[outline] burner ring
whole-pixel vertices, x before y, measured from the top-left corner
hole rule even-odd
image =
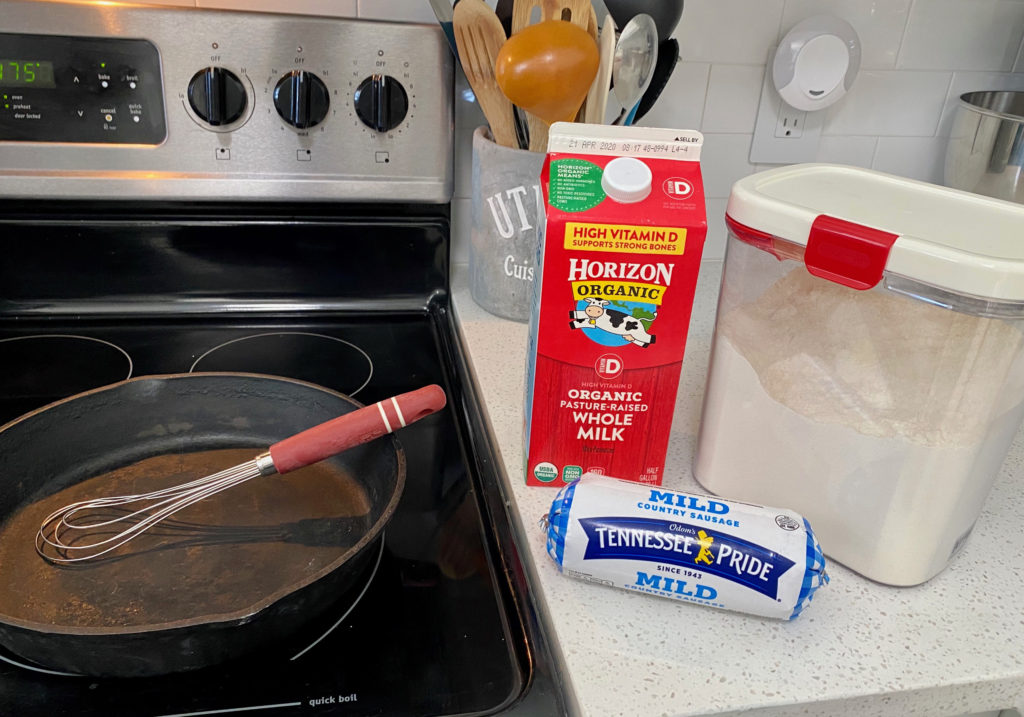
[[[70,677],[82,679],[85,676],[72,673],[48,669],[25,662],[21,662],[15,659],[9,657],[4,654],[0,653],[0,661],[21,669],[43,674],[62,677]]]
[[[290,661],[297,660],[313,649],[343,623],[360,602],[370,587],[377,574],[384,552],[386,533],[386,527],[378,538],[380,544],[375,561],[364,584],[342,615],[324,632],[312,642],[291,657]]]
[[[8,420],[58,400],[96,388],[129,379],[134,373],[133,360],[129,353],[119,345],[94,337],[74,334],[52,333],[0,338],[0,362],[5,367],[0,377],[0,393],[4,398],[4,413],[0,417],[0,424]]]
[[[255,334],[228,340],[208,350],[195,359],[189,369],[189,373],[200,371],[240,371],[283,376],[303,380],[332,389],[353,397],[369,384],[373,375],[373,362],[368,353],[355,344],[341,338],[319,333],[295,331],[280,331]],[[335,350],[332,358],[359,364],[366,372],[365,377],[350,381],[337,381],[335,370],[324,370],[313,357],[323,362],[325,352],[324,347]],[[263,342],[284,339],[293,345],[280,352],[280,346],[270,347],[264,356],[256,358],[246,350],[250,347],[245,342]],[[218,364],[208,367],[199,367],[202,362],[211,363],[215,358]],[[297,358],[300,364],[299,370],[293,368]],[[322,339],[332,343],[325,344]]]

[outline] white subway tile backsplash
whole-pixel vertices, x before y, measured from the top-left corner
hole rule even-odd
[[[719,259],[724,255],[726,240],[724,214],[733,182],[752,172],[770,168],[749,163],[749,149],[768,52],[794,23],[816,13],[832,13],[852,23],[862,40],[862,67],[850,93],[827,112],[815,161],[861,166],[932,182],[941,182],[946,140],[959,94],[977,90],[1024,90],[1024,0],[688,0],[677,33],[682,57],[660,99],[640,125],[701,129],[706,136],[702,160],[709,228],[704,258]],[[456,185],[453,203],[453,260],[462,264],[468,260],[471,200],[471,130],[485,122],[460,71],[456,86]],[[427,0],[358,0],[360,16],[433,23]],[[308,3],[345,3],[355,9],[357,0],[289,0]],[[226,3],[273,2],[269,0],[197,0]]]
[[[872,136],[823,136],[820,141],[815,159],[815,161],[825,163],[850,165],[868,168],[872,166],[878,139]]]
[[[877,170],[915,179],[938,184],[942,183],[945,154],[947,139],[942,137],[879,137],[877,149],[872,168]]]
[[[890,71],[862,71],[858,76],[848,94],[827,110],[823,131],[825,135],[863,135],[930,136],[935,134],[952,74],[947,72]]]
[[[196,0],[195,4],[201,8],[210,8],[285,13],[303,15],[319,15],[337,17],[356,17],[356,0]]]
[[[862,59],[861,64],[862,69],[891,69],[895,67],[912,0],[786,0],[779,38],[800,21],[817,14],[832,14],[850,23],[856,31],[861,42]]]
[[[724,258],[727,236],[727,231],[724,219],[728,200],[727,198],[711,198],[706,201],[707,221],[708,229],[702,259],[720,259]]]
[[[358,14],[360,18],[367,19],[427,23],[436,23],[437,19],[428,0],[358,0]]]
[[[768,49],[775,44],[783,8],[783,0],[689,0],[685,5],[681,20],[674,33],[680,44],[680,56],[686,61],[745,64],[765,64]]]
[[[939,127],[936,134],[940,136],[949,136],[953,123],[960,96],[964,93],[978,91],[994,91],[1007,90],[1020,91],[1024,90],[1024,75],[1009,73],[955,72],[946,99],[940,120]]]
[[[701,127],[704,132],[753,134],[765,69],[763,65],[729,65],[717,64],[711,66],[703,117]]]
[[[754,171],[755,167],[748,159],[752,135],[704,133],[704,143],[701,156],[701,161],[705,195],[710,198],[719,198],[728,196],[734,183],[739,179]]]
[[[678,62],[671,76],[659,99],[638,124],[643,126],[685,129],[695,129],[701,126],[710,67],[707,63]]]
[[[1024,3],[1019,0],[917,0],[911,10],[906,32],[896,66],[905,69],[928,69],[1009,71],[1013,68],[1024,33]]]

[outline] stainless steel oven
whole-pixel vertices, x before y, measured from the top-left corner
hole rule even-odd
[[[329,613],[268,648],[200,671],[126,679],[80,676],[34,664],[0,644],[0,713],[23,716],[58,714],[90,715],[335,714],[356,715],[555,714],[563,711],[497,483],[494,460],[449,305],[450,198],[452,190],[452,59],[439,29],[431,27],[346,20],[139,7],[114,3],[0,2],[0,397],[0,423],[75,393],[140,375],[210,371],[254,372],[303,379],[370,402],[426,383],[439,382],[449,394],[449,409],[400,435],[409,465],[405,491],[379,551],[356,588],[345,590]]]

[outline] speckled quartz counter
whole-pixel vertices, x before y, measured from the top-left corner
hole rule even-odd
[[[549,509],[555,490],[525,486],[522,465],[522,412],[527,326],[490,315],[471,300],[465,267],[455,266],[453,282],[455,311],[504,468],[508,502],[525,538],[522,549],[548,629],[571,708],[583,715],[745,715],[956,716],[1015,708],[1024,711],[1024,522],[1024,434],[1019,435],[967,546],[947,570],[923,586],[894,589],[876,584],[830,562],[831,582],[796,621],[781,622],[684,604],[575,581],[560,575],[547,556],[538,519]],[[705,493],[692,477],[691,462],[698,426],[722,263],[704,262],[698,286],[672,431],[665,487]]]

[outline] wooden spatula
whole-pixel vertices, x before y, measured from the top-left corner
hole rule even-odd
[[[487,120],[496,143],[502,146],[517,148],[518,143],[515,130],[512,104],[501,91],[495,79],[494,67],[498,52],[507,38],[499,19],[483,0],[462,0],[455,5],[453,16],[453,28],[461,64],[472,89]]]

